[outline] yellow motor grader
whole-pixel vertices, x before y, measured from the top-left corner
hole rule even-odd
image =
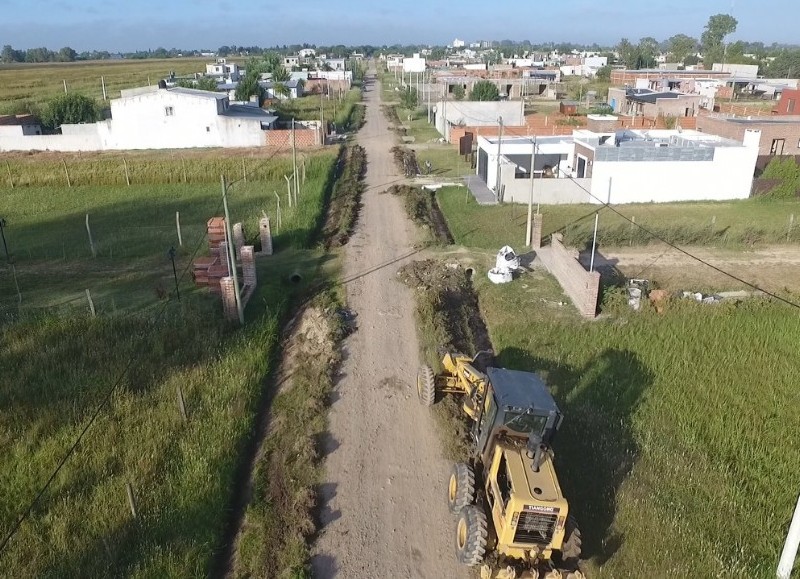
[[[433,405],[438,394],[461,395],[463,411],[472,419],[473,452],[469,462],[455,464],[449,480],[447,498],[451,512],[458,516],[455,540],[457,557],[461,563],[474,567],[481,566],[481,576],[508,579],[527,577],[567,578],[576,579],[583,577],[578,568],[581,552],[581,536],[560,488],[553,461],[552,443],[563,417],[546,385],[536,374],[506,369],[489,367],[484,373],[476,368],[477,357],[490,352],[479,352],[474,358],[458,353],[444,353],[442,363],[444,371],[438,375],[428,366],[420,368],[417,380],[419,401],[426,406]]]

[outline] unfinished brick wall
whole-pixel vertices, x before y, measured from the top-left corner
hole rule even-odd
[[[550,273],[556,277],[565,293],[569,296],[575,306],[583,317],[594,318],[597,312],[600,278],[599,272],[587,272],[577,260],[577,251],[568,249],[563,246],[561,233],[551,235],[551,245],[541,249],[536,253]]]
[[[306,149],[315,148],[321,146],[322,140],[320,127],[315,129],[295,129],[296,145],[298,149]],[[291,129],[275,129],[266,131],[266,146],[269,148],[292,148]]]
[[[760,130],[761,134],[759,146],[759,155],[766,156],[771,155],[800,155],[800,122],[759,122],[755,121],[746,123],[730,122],[723,117],[711,116],[702,116],[698,118],[697,129],[703,132],[736,140],[742,142],[746,129]],[[777,141],[775,151],[773,152],[773,141]]]

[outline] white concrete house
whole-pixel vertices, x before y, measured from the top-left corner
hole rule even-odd
[[[206,75],[215,77],[219,79],[223,79],[229,82],[235,82],[241,79],[241,71],[238,64],[234,63],[228,63],[225,58],[218,58],[215,62],[206,64]]]
[[[761,131],[746,131],[743,143],[691,130],[627,130],[611,133],[598,133],[586,130],[575,130],[572,136],[540,137],[517,137],[505,139],[478,137],[477,176],[501,201],[527,203],[531,195],[530,167],[532,152],[534,168],[533,202],[546,204],[593,203],[625,204],[631,203],[745,199],[750,196]]]
[[[403,72],[408,73],[420,73],[426,71],[426,59],[418,53],[414,53],[412,57],[407,57],[402,59]]]
[[[143,89],[125,91],[125,96],[111,101],[112,119],[96,123],[62,125],[62,135],[6,137],[0,135],[0,151],[21,150],[88,151],[145,149],[171,149],[209,147],[251,147],[266,146],[267,140],[266,131],[275,126],[278,118],[257,106],[231,104],[227,94],[183,88],[144,87]]]
[[[519,101],[448,101],[435,102],[432,107],[434,125],[440,134],[449,142],[450,126],[497,126],[501,117],[505,126],[521,126],[525,124],[523,102]]]

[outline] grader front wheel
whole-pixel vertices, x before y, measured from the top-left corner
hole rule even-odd
[[[466,506],[471,505],[475,500],[475,475],[471,466],[464,463],[456,463],[451,472],[448,487],[448,504],[452,513],[457,514]]]
[[[417,383],[418,397],[422,405],[430,407],[435,403],[435,376],[433,370],[428,366],[422,366],[419,370],[417,378]]]

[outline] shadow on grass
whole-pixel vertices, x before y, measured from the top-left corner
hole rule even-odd
[[[554,444],[560,484],[574,511],[583,535],[583,558],[595,558],[601,566],[619,549],[625,538],[613,530],[619,489],[632,470],[640,454],[631,425],[631,419],[641,402],[643,394],[653,382],[653,374],[638,358],[636,354],[628,350],[608,349],[580,368],[537,357],[528,352],[515,348],[502,350],[499,358],[504,366],[539,372],[551,388],[565,416],[563,425]]]

